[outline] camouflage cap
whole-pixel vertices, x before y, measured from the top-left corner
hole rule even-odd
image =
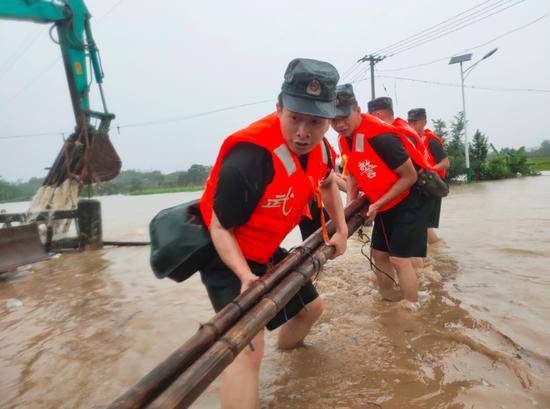
[[[391,98],[389,97],[380,97],[372,100],[368,102],[368,112],[370,113],[378,110],[382,110],[389,109],[393,110],[393,103]]]
[[[337,96],[336,99],[336,116],[348,116],[352,111],[355,106],[357,106],[357,101],[353,89],[352,84],[347,84],[339,85],[336,89]]]
[[[335,117],[336,93],[336,85],[339,79],[339,75],[335,67],[330,63],[317,60],[301,58],[298,58],[291,61],[286,70],[282,87],[282,98],[283,104],[289,111],[311,115],[319,117],[331,119]]]
[[[411,121],[416,121],[421,119],[425,119],[427,117],[426,110],[425,108],[416,108],[408,111],[408,120]]]

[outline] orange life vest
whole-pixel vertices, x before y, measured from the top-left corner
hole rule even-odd
[[[321,143],[308,154],[307,171],[303,171],[297,155],[289,149],[282,136],[279,119],[276,112],[265,117],[228,137],[223,143],[214,166],[207,181],[205,190],[200,201],[201,214],[206,225],[210,230],[213,208],[213,203],[220,169],[224,158],[238,143],[252,143],[269,151],[273,157],[274,174],[272,182],[267,186],[263,195],[248,221],[242,226],[235,228],[233,232],[245,258],[263,264],[267,263],[287,234],[300,222],[302,215],[309,215],[308,203],[328,171],[328,158],[327,151]]]
[[[434,139],[441,144],[442,147],[444,147],[444,143],[442,139],[435,134],[434,132],[429,129],[425,129],[424,132],[424,138],[423,143],[429,156],[429,160],[432,166],[435,166],[437,163],[431,152],[431,151],[429,147],[429,143],[430,139]],[[442,179],[444,179],[446,175],[446,171],[444,170],[439,170],[438,173]]]
[[[352,145],[351,151],[347,142],[345,136],[339,135],[339,142],[341,153],[347,156],[347,169],[355,178],[358,188],[364,193],[371,203],[374,203],[390,190],[393,185],[398,181],[399,177],[380,157],[370,145],[369,139],[385,133],[390,133],[397,134],[396,128],[369,114],[362,114],[362,122],[351,139]],[[410,189],[407,189],[405,192],[385,205],[380,211],[388,210],[400,202],[409,195]]]
[[[412,161],[418,166],[425,169],[433,170],[429,154],[421,138],[413,127],[406,121],[398,117],[393,121],[392,125],[401,131],[398,135],[399,135]],[[413,144],[409,137],[415,140],[415,144]]]

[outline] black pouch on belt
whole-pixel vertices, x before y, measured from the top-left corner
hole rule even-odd
[[[449,187],[447,183],[440,177],[438,173],[430,170],[423,169],[418,175],[418,179],[417,183],[422,193],[427,196],[438,198],[442,198],[447,196],[449,192]]]
[[[197,271],[212,257],[214,250],[210,235],[202,220],[198,199],[183,204],[162,210],[154,217],[149,226],[151,243],[150,263],[156,278],[163,278],[168,277],[178,282],[186,280]]]

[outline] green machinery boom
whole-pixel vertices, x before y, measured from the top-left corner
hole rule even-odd
[[[57,42],[60,47],[76,123],[74,133],[68,138],[45,179],[44,186],[59,186],[67,179],[75,180],[79,185],[80,190],[84,184],[106,181],[116,177],[120,170],[121,162],[108,137],[108,131],[114,115],[108,111],[102,86],[104,75],[98,50],[92,35],[90,20],[91,16],[83,0],[0,0],[0,18],[53,25],[49,33],[53,40],[53,30],[57,30]],[[102,111],[95,111],[90,108],[90,88],[93,83],[90,79],[95,79],[101,97]],[[88,64],[92,70],[88,74]]]

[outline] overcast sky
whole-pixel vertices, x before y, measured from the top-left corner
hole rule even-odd
[[[230,106],[265,100],[269,102],[173,123],[111,130],[110,135],[126,169],[173,171],[186,169],[194,163],[212,164],[223,138],[273,110],[286,65],[295,57],[317,58],[333,63],[342,75],[362,56],[397,42],[479,4],[483,0],[443,1],[439,0],[393,1],[251,1],[89,0],[87,5],[93,15],[92,28],[101,54],[106,77],[104,85],[109,109],[116,114],[115,126],[181,117]],[[61,135],[6,139],[1,137],[32,133],[70,131],[75,125],[58,46],[49,40],[46,25],[0,20],[0,176],[9,181],[44,175],[61,147]],[[449,66],[446,60],[421,67],[398,71],[389,70],[427,62],[458,53],[533,21],[550,10],[549,0],[526,0],[509,9],[440,39],[389,58],[377,65],[378,75],[459,84],[460,80],[458,65]],[[466,102],[471,134],[479,127],[496,146],[533,146],[550,137],[550,93],[499,91],[466,89]],[[473,51],[475,60],[493,48],[500,47],[497,53],[477,66],[466,84],[487,87],[550,89],[550,16],[529,27],[511,34]],[[388,95],[394,98],[397,113],[402,116],[412,107],[426,107],[431,118],[451,119],[462,107],[460,88],[380,77],[376,84],[377,96]],[[354,84],[360,104],[365,108],[370,97],[370,80]],[[344,80],[362,78],[365,65]],[[99,108],[99,99],[93,93],[92,106]],[[502,5],[518,2],[500,0]],[[498,1],[485,2],[487,6]]]

